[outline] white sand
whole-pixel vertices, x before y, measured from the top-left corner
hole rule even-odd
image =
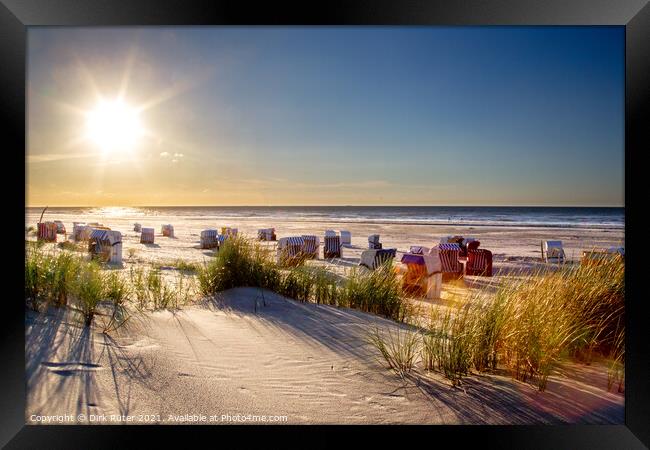
[[[565,369],[573,372],[571,379],[551,377],[547,391],[539,393],[533,387],[504,376],[470,376],[461,388],[453,388],[441,375],[415,372],[404,381],[379,363],[376,350],[364,342],[369,327],[398,329],[396,323],[359,311],[299,303],[265,291],[266,306],[262,306],[261,290],[241,287],[224,293],[216,300],[178,312],[159,312],[136,318],[112,337],[77,326],[67,313],[53,310],[45,314],[28,313],[26,330],[27,380],[27,423],[33,423],[32,415],[70,415],[74,420],[57,423],[78,423],[77,416],[84,413],[81,423],[89,423],[91,415],[105,415],[104,423],[149,423],[144,416],[153,415],[152,421],[164,423],[192,423],[193,418],[176,416],[205,414],[207,423],[235,423],[222,420],[222,415],[287,416],[286,423],[346,423],[507,424],[540,423],[623,423],[624,395],[606,391],[606,369],[600,365],[573,365]],[[253,301],[257,298],[260,306],[255,314]],[[110,415],[133,417],[119,419]]]

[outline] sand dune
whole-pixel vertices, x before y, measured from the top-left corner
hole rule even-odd
[[[403,380],[382,365],[374,348],[364,342],[370,327],[395,329],[401,325],[379,317],[350,309],[299,303],[260,289],[240,288],[224,292],[216,298],[177,312],[163,311],[137,316],[112,336],[79,327],[69,311],[54,310],[38,315],[29,311],[26,321],[27,423],[34,423],[34,416],[69,414],[73,419],[55,423],[251,423],[234,421],[237,415],[286,416],[286,423],[426,423],[430,424],[593,423],[623,423],[624,396],[606,391],[606,369],[601,366],[570,365],[572,380],[551,377],[547,391],[540,394],[532,387],[503,376],[470,376],[460,388],[454,388],[440,375],[416,371]],[[91,421],[91,415],[106,415],[104,422]]]

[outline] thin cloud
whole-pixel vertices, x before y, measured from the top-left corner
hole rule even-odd
[[[30,155],[27,156],[27,163],[37,163],[57,161],[63,160],[83,158],[89,158],[93,156],[87,153],[70,153],[66,154],[52,154]]]

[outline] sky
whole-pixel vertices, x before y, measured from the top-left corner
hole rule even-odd
[[[29,27],[28,34],[26,201],[29,206],[325,205],[461,205],[624,206],[624,27],[153,27],[87,28]],[[108,133],[92,134],[88,122],[94,110],[119,98],[129,113],[137,114],[140,133],[123,149],[101,141],[120,137],[127,119],[106,119]]]

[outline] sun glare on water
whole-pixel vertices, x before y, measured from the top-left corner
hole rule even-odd
[[[105,152],[123,152],[132,151],[143,133],[141,122],[137,111],[121,100],[103,101],[97,105],[94,109],[88,112],[86,116],[86,134],[88,138],[96,144]]]

